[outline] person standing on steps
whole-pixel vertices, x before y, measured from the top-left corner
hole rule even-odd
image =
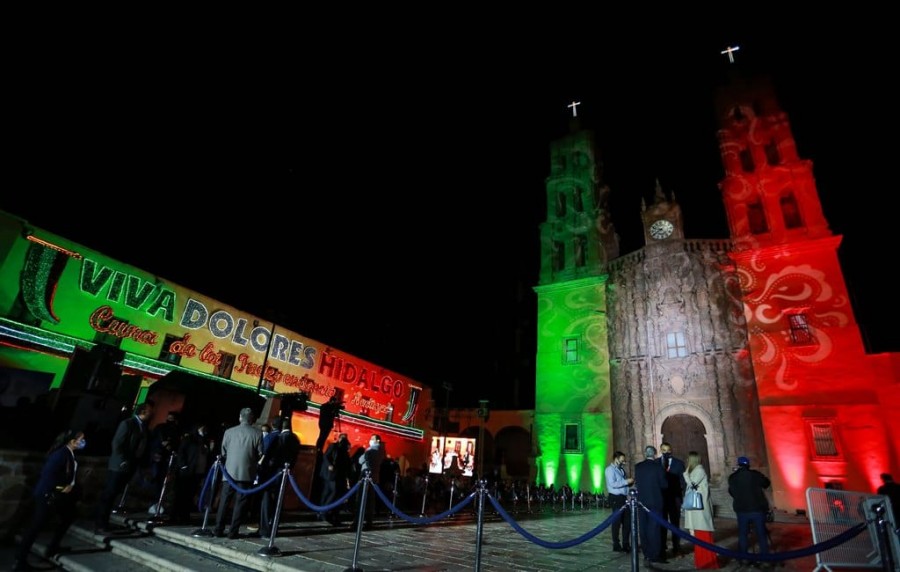
[[[34,508],[30,525],[25,531],[15,553],[14,571],[37,570],[28,563],[27,558],[38,535],[53,514],[57,515],[58,521],[46,550],[47,556],[57,554],[60,549],[60,543],[77,516],[76,504],[81,497],[81,489],[77,480],[77,463],[75,452],[87,446],[83,431],[70,429],[58,435],[52,446],[33,492]]]
[[[134,476],[147,450],[150,432],[148,425],[154,409],[154,403],[149,400],[137,406],[132,416],[120,422],[112,441],[112,448],[108,463],[106,483],[99,500],[95,516],[95,533],[106,534],[110,533],[109,521],[114,504]]]

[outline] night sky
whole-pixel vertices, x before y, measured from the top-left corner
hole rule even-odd
[[[550,141],[565,133],[571,113],[565,105],[576,100],[581,124],[595,131],[623,254],[641,247],[640,200],[652,198],[656,177],[681,203],[688,238],[727,238],[727,225],[717,185],[721,177],[711,92],[731,66],[720,51],[739,44],[735,67],[772,76],[802,156],[812,160],[824,211],[834,233],[845,235],[840,252],[857,317],[872,351],[900,351],[900,339],[889,327],[899,314],[883,302],[892,292],[882,259],[896,249],[896,107],[883,70],[893,62],[888,36],[880,36],[868,19],[862,40],[839,40],[832,27],[760,18],[760,23],[697,33],[684,29],[626,34],[613,23],[574,26],[567,40],[514,31],[502,41],[477,32],[456,36],[466,50],[448,50],[445,41],[419,33],[414,46],[393,40],[326,57],[307,39],[273,61],[266,52],[140,49],[130,54],[98,48],[37,51],[10,74],[13,105],[8,106],[7,182],[0,207],[42,227],[172,281],[434,387],[440,404],[446,397],[441,384],[452,383],[451,405],[468,407],[488,398],[494,407],[533,407],[533,367],[514,402],[511,384],[516,323],[527,325],[521,351],[534,354],[534,296],[539,266],[538,225],[544,218]],[[855,18],[833,17],[849,26]]]

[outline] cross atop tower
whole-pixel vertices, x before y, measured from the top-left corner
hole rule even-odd
[[[579,101],[574,101],[567,105],[567,107],[572,109],[573,117],[577,117],[577,106],[581,104],[581,102]]]
[[[729,46],[724,50],[720,52],[723,55],[727,54],[730,63],[734,63],[734,58],[733,53],[741,48],[738,46]]]

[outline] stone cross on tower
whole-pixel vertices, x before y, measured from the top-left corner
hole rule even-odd
[[[734,63],[734,59],[733,52],[740,50],[739,46],[728,46],[725,50],[721,51],[721,54],[725,55],[726,53],[730,63]]]
[[[572,109],[573,117],[577,117],[577,106],[581,104],[580,100],[579,102],[574,101],[567,105],[567,107]]]

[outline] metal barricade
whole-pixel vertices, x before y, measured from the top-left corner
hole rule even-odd
[[[883,520],[876,513],[876,506],[885,506],[890,514],[890,504],[887,497],[863,492],[821,488],[808,488],[806,494],[807,504],[813,542],[817,544],[831,539],[861,523],[867,523],[867,531],[838,546],[816,553],[817,565],[816,570],[830,570],[834,567],[850,567],[883,569],[886,562],[896,561],[890,553],[882,554],[882,552],[891,550],[897,555],[899,549],[897,535],[893,534],[892,546],[886,546],[882,539]]]

